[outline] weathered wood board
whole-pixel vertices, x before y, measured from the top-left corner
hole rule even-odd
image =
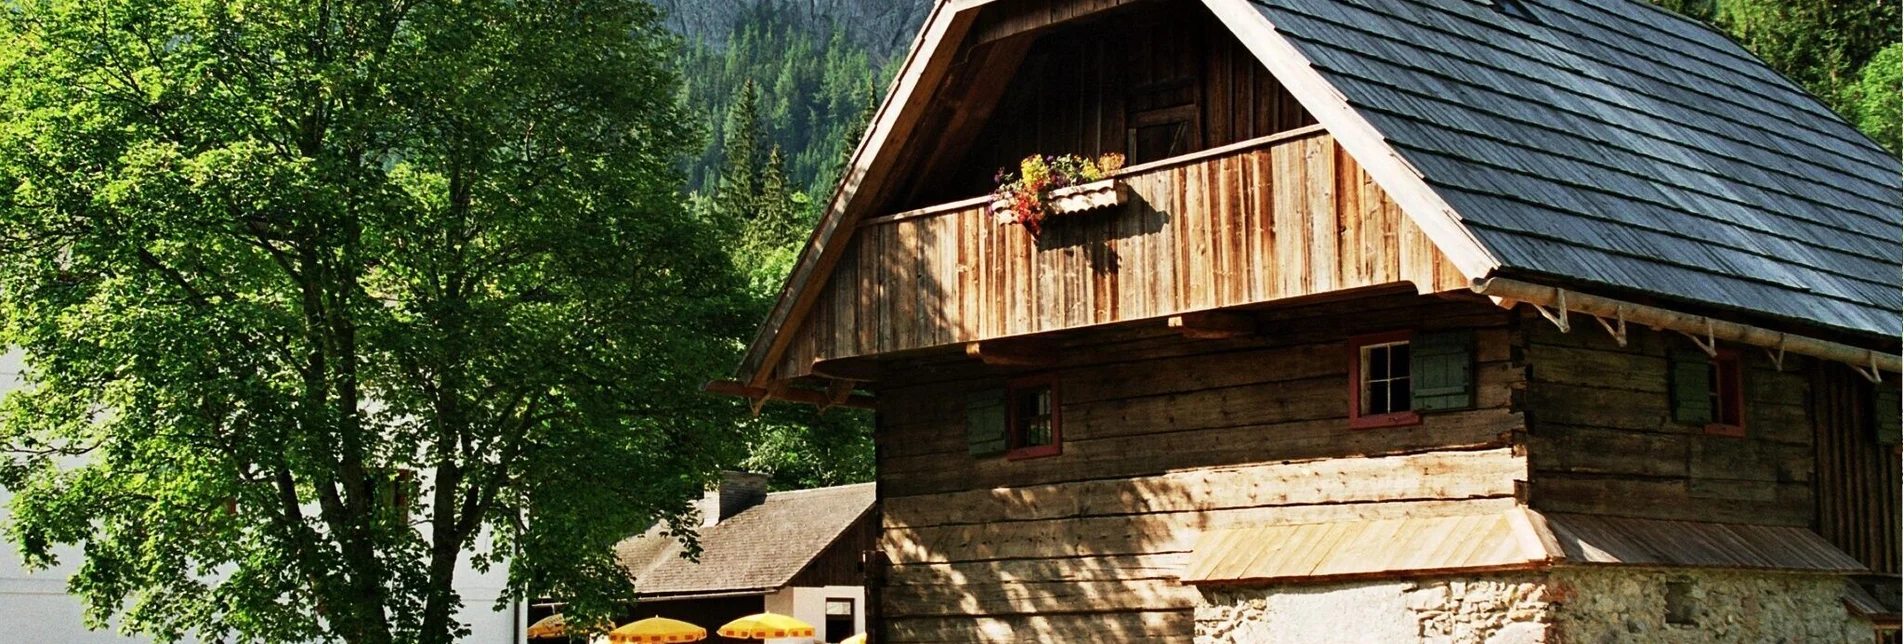
[[[1395,283],[1412,283],[1425,292],[1465,289],[1465,279],[1324,132],[1312,131],[1182,164],[1134,168],[1120,177],[1132,194],[1124,207],[1053,218],[1040,239],[1016,225],[999,225],[982,199],[956,209],[877,219],[863,226],[779,365],[775,378],[786,379],[809,375],[814,361],[886,354],[941,345],[1078,328]]]
[[[1052,369],[1063,384],[1064,452],[1059,456],[1021,461],[971,457],[965,448],[965,392],[998,385],[1015,371],[921,361],[898,365],[877,392],[881,407],[877,435],[882,501],[882,553],[892,563],[879,594],[888,635],[895,641],[1188,641],[1197,591],[1178,582],[1189,553],[1205,531],[1253,526],[1499,513],[1517,507],[1516,495],[1530,474],[1522,446],[1524,419],[1513,405],[1525,375],[1512,347],[1519,342],[1512,315],[1486,303],[1406,294],[1372,296],[1260,313],[1262,335],[1245,339],[1189,340],[1161,328],[1114,328],[1075,332]],[[1396,328],[1473,328],[1476,334],[1476,409],[1427,415],[1421,425],[1370,430],[1348,428],[1347,336]]]

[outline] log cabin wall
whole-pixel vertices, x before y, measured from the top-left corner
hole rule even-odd
[[[1459,272],[1328,134],[1310,128],[1239,149],[1210,151],[1207,156],[1130,169],[1119,177],[1130,188],[1130,203],[1120,208],[1051,218],[1041,238],[1034,239],[1019,225],[1000,225],[981,202],[965,202],[948,208],[874,218],[863,223],[777,368],[776,379],[808,376],[815,361],[890,353],[963,342],[1068,329],[1409,281],[1426,290],[1463,290],[1467,284]]]
[[[1898,409],[1882,407],[1872,399],[1873,384],[1841,364],[1816,364],[1809,370],[1811,405],[1816,432],[1817,485],[1816,532],[1878,573],[1893,577],[1903,572],[1898,556],[1903,547],[1898,531],[1903,530],[1903,473],[1899,473],[1899,446],[1877,442],[1873,414],[1898,414]],[[1896,387],[1893,374],[1886,386]]]
[[[1530,503],[1535,509],[1680,520],[1813,527],[1815,511],[1815,464],[1813,432],[1807,412],[1809,360],[1789,355],[1781,372],[1761,350],[1740,351],[1744,384],[1745,438],[1707,435],[1703,427],[1673,421],[1668,371],[1671,351],[1698,351],[1686,337],[1634,327],[1625,348],[1595,325],[1575,318],[1572,333],[1564,333],[1534,314],[1526,313],[1527,360],[1531,367],[1527,392],[1529,455],[1533,470]]]
[[[968,455],[964,402],[969,392],[996,387],[1015,374],[954,358],[901,360],[886,370],[895,377],[880,384],[876,438],[886,557],[892,562],[881,590],[885,641],[1189,641],[1197,592],[1175,580],[1202,530],[1247,525],[1492,512],[1513,506],[1516,483],[1527,476],[1526,461],[1513,447],[1523,419],[1513,405],[1525,368],[1515,362],[1517,333],[1512,315],[1485,302],[1453,301],[1407,293],[1282,309],[1260,317],[1261,337],[1227,340],[1189,340],[1147,324],[1072,332],[1058,351],[1062,448],[1059,456],[1016,461]],[[1348,336],[1362,332],[1475,328],[1476,408],[1427,415],[1418,426],[1355,430],[1348,427]]]
[[[1032,154],[1125,154],[1131,163],[1145,163],[1308,126],[1316,122],[1294,98],[1214,16],[1198,2],[1169,0],[1142,3],[1080,23],[1070,23],[1035,38],[974,141],[950,150],[963,158],[947,173],[917,178],[904,207],[912,208],[984,194],[995,187],[994,173]]]

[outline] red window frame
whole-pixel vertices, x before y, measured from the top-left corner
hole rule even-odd
[[[1056,456],[1062,453],[1061,397],[1059,382],[1055,374],[1041,374],[1013,379],[1007,382],[1007,405],[1008,445],[1006,460],[1018,460]],[[1019,420],[1019,394],[1048,386],[1050,401],[1050,418],[1051,440],[1050,444],[1023,447],[1023,427]]]
[[[1354,429],[1370,429],[1418,425],[1421,421],[1421,415],[1410,407],[1409,411],[1364,415],[1361,404],[1363,387],[1361,365],[1363,348],[1373,345],[1412,341],[1413,331],[1404,330],[1390,332],[1353,336],[1349,339],[1348,354],[1349,369],[1348,386],[1349,420],[1350,427]]]
[[[1746,436],[1743,397],[1744,384],[1741,356],[1736,349],[1722,348],[1710,360],[1712,375],[1711,380],[1713,403],[1712,409],[1713,421],[1705,426],[1704,431],[1709,435],[1742,438]]]

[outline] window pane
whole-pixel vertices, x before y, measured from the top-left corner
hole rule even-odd
[[[1390,404],[1390,412],[1398,412],[1411,410],[1411,379],[1403,377],[1390,381],[1388,388]]]
[[[1051,445],[1054,441],[1051,421],[1053,404],[1051,388],[1047,386],[1021,388],[1013,393],[1013,404],[1015,408],[1015,424],[1012,434],[1013,447],[1021,448]]]
[[[854,601],[850,599],[827,599],[825,609],[825,614],[830,615],[844,615],[849,616],[853,614],[854,605]]]
[[[1358,384],[1360,413],[1367,415],[1379,415],[1411,410],[1410,359],[1409,345],[1406,341],[1362,347],[1360,354],[1361,380]]]
[[[1712,417],[1717,424],[1737,426],[1742,426],[1742,388],[1741,367],[1735,358],[1721,357],[1712,361],[1710,370]]]

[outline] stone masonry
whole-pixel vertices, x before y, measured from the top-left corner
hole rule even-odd
[[[1843,578],[1833,575],[1619,567],[1568,567],[1549,571],[1393,580],[1204,589],[1196,614],[1196,644],[1250,644],[1272,642],[1380,642],[1432,644],[1578,644],[1763,642],[1802,643],[1866,643],[1874,640],[1870,624],[1848,613],[1842,602]]]

